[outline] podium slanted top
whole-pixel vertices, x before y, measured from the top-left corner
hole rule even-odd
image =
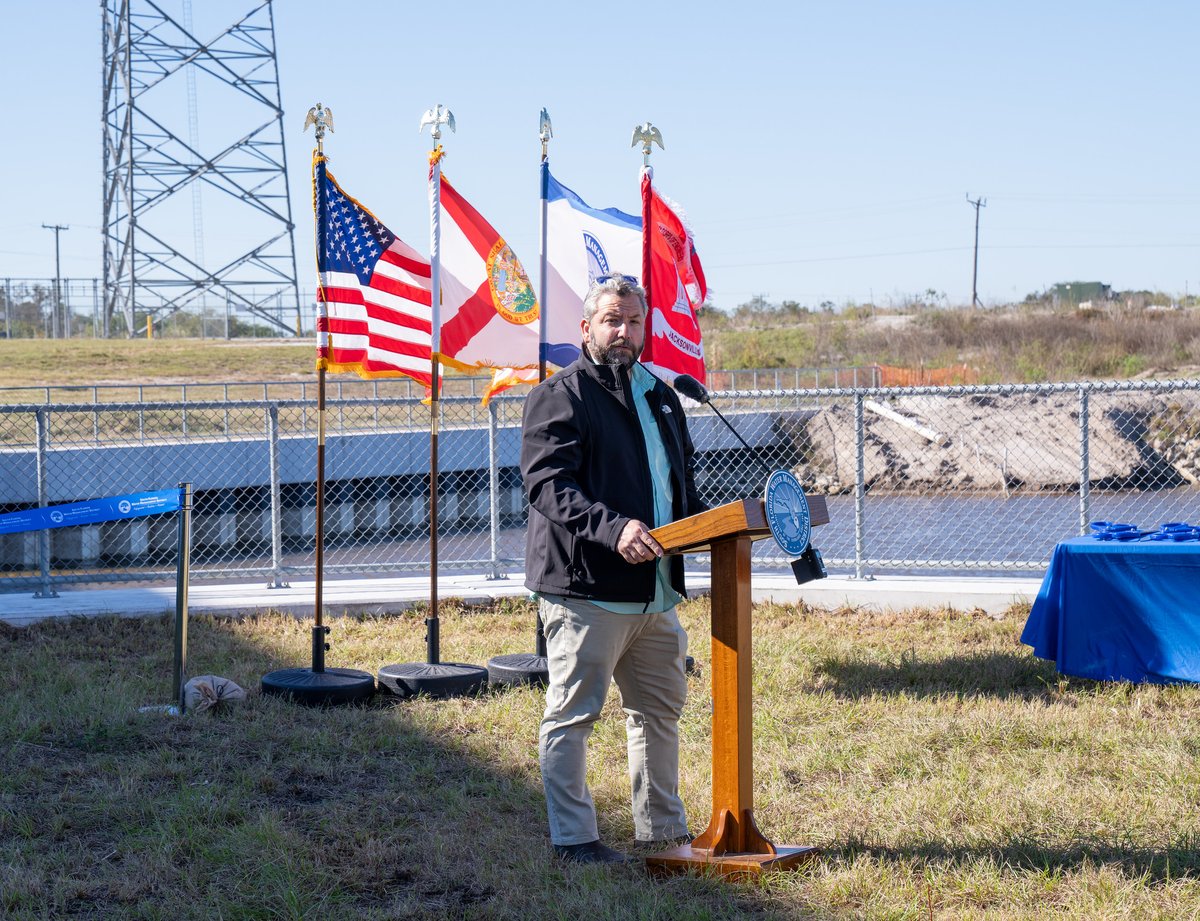
[[[765,513],[763,499],[749,498],[728,503],[655,529],[650,532],[668,553],[693,553],[710,549],[712,542],[746,536],[753,541],[771,536]],[[826,524],[830,520],[824,496],[807,496],[813,526]]]

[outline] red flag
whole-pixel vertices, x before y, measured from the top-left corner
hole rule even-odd
[[[641,185],[643,228],[643,281],[647,291],[649,311],[646,340],[641,362],[672,378],[686,372],[703,383],[705,379],[704,351],[696,312],[707,296],[706,282],[692,236],[673,206],[652,187],[652,170],[648,167],[643,170]]]

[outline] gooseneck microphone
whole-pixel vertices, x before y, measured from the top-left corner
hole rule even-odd
[[[740,434],[729,421],[725,418],[711,401],[710,395],[706,388],[694,377],[685,373],[676,377],[674,381],[674,388],[680,394],[700,404],[708,405],[748,451],[769,477],[773,471],[762,459],[759,454]]]
[[[770,479],[772,472],[756,451],[746,441],[711,402],[711,398],[706,388],[695,378],[687,374],[681,374],[674,380],[674,387],[678,393],[696,402],[710,406],[721,420],[746,448],[764,470]],[[826,578],[827,573],[819,551],[810,542],[801,555],[789,564],[799,585],[813,580]]]
[[[689,374],[684,373],[675,377],[674,386],[676,391],[701,404],[709,404],[711,399],[707,390],[699,381]]]

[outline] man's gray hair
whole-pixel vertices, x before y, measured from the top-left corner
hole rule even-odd
[[[637,296],[644,314],[648,312],[645,290],[639,286],[638,281],[635,277],[616,273],[611,273],[602,276],[592,283],[584,299],[583,314],[583,320],[591,322],[597,309],[599,299],[606,294],[612,294],[622,297],[629,295]]]

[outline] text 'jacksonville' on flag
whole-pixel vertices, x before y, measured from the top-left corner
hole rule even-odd
[[[431,381],[431,354],[430,263],[404,243],[358,201],[345,193],[327,169],[324,156],[314,159],[314,199],[317,221],[318,296],[321,314],[318,320],[318,367],[330,371],[352,371],[364,378],[408,376],[429,386]]]
[[[706,282],[692,235],[680,215],[679,209],[652,186],[652,169],[645,167],[642,176],[644,240],[643,283],[648,292],[649,312],[646,342],[641,361],[655,370],[672,378],[685,372],[703,383],[705,379],[704,353],[697,311],[707,298]]]

